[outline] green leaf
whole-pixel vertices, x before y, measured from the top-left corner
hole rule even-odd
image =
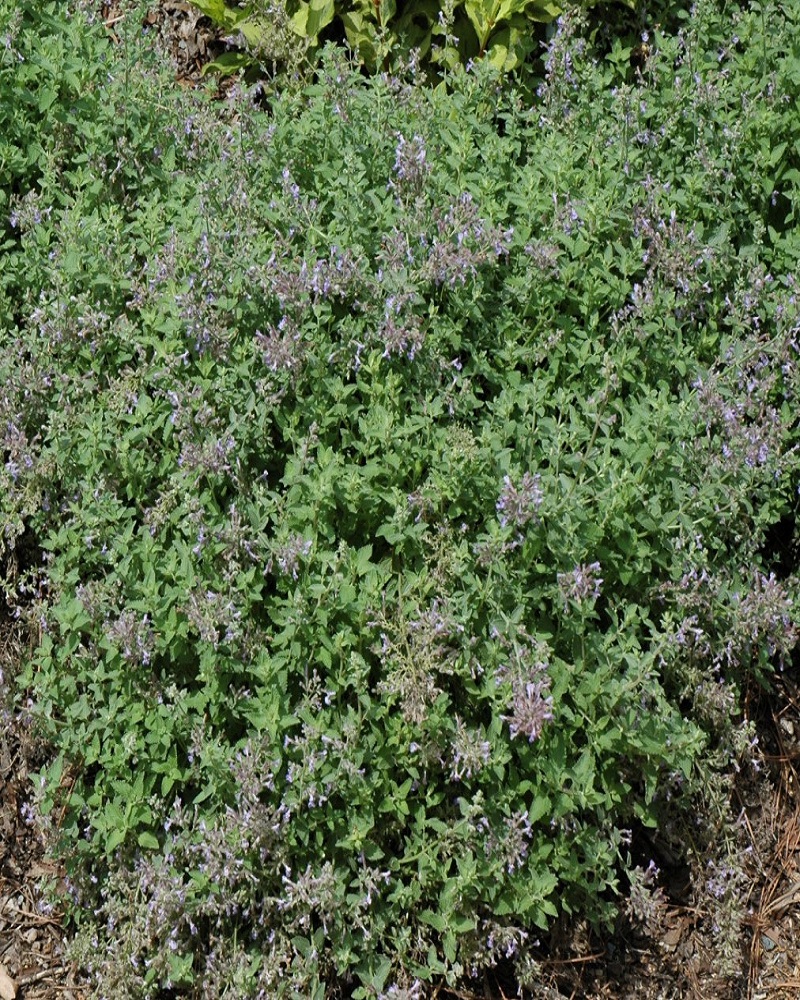
[[[370,983],[376,994],[381,993],[392,968],[392,963],[389,958],[383,957],[380,961],[377,968],[374,972],[371,977]]]
[[[109,831],[106,837],[104,846],[107,854],[112,854],[125,840],[127,832],[124,828],[116,827]]]
[[[155,835],[147,831],[144,831],[139,834],[137,838],[139,846],[148,850],[158,850],[160,846],[158,839]]]
[[[58,96],[57,91],[52,88],[45,87],[41,89],[38,99],[38,108],[40,112],[44,113],[48,111],[55,102]]]
[[[315,39],[319,34],[333,19],[335,11],[334,0],[312,0],[308,3],[302,2],[291,19],[292,29],[301,37]]]
[[[229,9],[223,0],[191,0],[192,5],[198,9],[218,25],[226,25],[230,16]]]
[[[232,52],[221,53],[219,56],[205,64],[202,69],[202,75],[216,72],[223,76],[233,74],[245,69],[252,67],[256,61],[253,56],[245,52]]]
[[[447,924],[445,919],[440,913],[436,913],[426,908],[419,915],[419,919],[424,923],[432,927],[436,930],[442,933],[446,930]]]

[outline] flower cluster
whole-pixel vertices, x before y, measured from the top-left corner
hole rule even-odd
[[[267,569],[271,571],[276,564],[280,574],[296,581],[299,576],[301,565],[309,556],[313,547],[313,541],[299,534],[295,534],[284,541],[275,545],[273,557],[269,561]]]
[[[600,563],[595,561],[589,564],[578,564],[572,570],[557,574],[559,592],[563,603],[567,609],[571,604],[582,604],[596,601],[600,596],[603,580],[600,576],[601,568]]]
[[[662,887],[658,884],[659,870],[652,859],[646,869],[637,866],[628,872],[630,884],[628,897],[625,906],[628,917],[636,928],[649,937],[654,937],[662,930],[667,908],[667,899]]]
[[[183,610],[189,622],[198,633],[202,641],[210,643],[215,649],[222,643],[231,643],[240,633],[241,611],[236,608],[232,600],[223,594],[210,590],[195,589],[188,596],[188,601]]]
[[[796,460],[794,454],[785,448],[790,418],[781,403],[787,391],[783,384],[794,375],[797,351],[790,343],[777,345],[757,336],[736,353],[724,360],[703,377],[698,376],[694,383],[699,414],[705,426],[707,436],[697,443],[704,450],[707,461],[726,471],[729,476],[743,477],[768,476],[775,482],[779,481],[787,468],[791,468]]]
[[[271,323],[267,325],[265,334],[259,330],[255,331],[254,339],[262,355],[264,365],[272,372],[285,371],[294,372],[300,369],[304,360],[305,348],[302,339],[302,333],[295,319],[285,313],[276,325]]]
[[[706,862],[705,870],[696,873],[700,904],[708,920],[718,955],[720,971],[732,975],[738,971],[741,931],[748,918],[747,889],[750,880],[744,866],[751,848],[746,847],[735,854],[731,848],[721,850],[717,856]]]
[[[518,486],[515,486],[510,476],[506,475],[503,480],[503,488],[496,503],[496,507],[501,527],[521,528],[532,521],[536,524],[537,514],[544,499],[540,473],[532,474],[527,470],[523,475]]]
[[[460,781],[471,778],[490,763],[491,757],[491,742],[482,738],[484,734],[479,730],[475,730],[467,726],[457,715],[455,722],[455,732],[452,739],[449,769],[451,780]]]
[[[586,50],[586,43],[580,32],[582,18],[579,10],[572,10],[560,15],[555,22],[555,29],[548,43],[541,43],[545,49],[544,65],[545,71],[544,81],[537,87],[537,94],[544,112],[540,118],[540,124],[545,125],[558,118],[566,119],[573,113],[572,101],[580,84],[575,69],[575,62],[583,57]]]
[[[18,420],[11,420],[7,422],[2,444],[4,452],[7,456],[4,468],[15,484],[24,472],[28,472],[34,468],[34,455],[27,435],[24,430],[19,427]]]
[[[383,356],[387,358],[396,355],[404,355],[412,361],[424,343],[424,331],[421,318],[413,309],[417,296],[410,292],[388,295],[384,305],[384,313],[380,326],[378,335],[380,340],[385,346]]]
[[[782,667],[788,662],[800,635],[795,620],[794,603],[786,582],[778,579],[774,573],[766,574],[757,569],[743,570],[737,579],[722,570],[714,573],[703,567],[690,566],[676,583],[663,588],[663,592],[671,594],[682,614],[671,634],[671,643],[678,656],[704,664],[710,669],[736,673],[743,668],[775,666]],[[703,687],[706,700],[711,690]]]
[[[106,631],[106,635],[110,643],[121,648],[123,659],[132,664],[139,664],[146,666],[150,663],[155,645],[155,637],[150,624],[150,616],[146,614],[141,616],[127,608],[117,619],[109,623]]]
[[[379,645],[374,648],[386,672],[378,685],[378,692],[398,698],[404,717],[410,722],[421,725],[425,720],[429,709],[441,692],[437,676],[450,674],[454,671],[466,639],[464,627],[441,601],[434,599],[428,608],[417,608],[416,617],[410,618],[398,610],[389,618],[383,612],[373,624],[381,628]]]
[[[547,657],[549,653],[546,644],[538,642],[523,634],[516,640],[509,640],[495,629],[494,636],[507,651],[508,659],[498,670],[496,676],[497,684],[510,683],[511,692],[508,714],[501,716],[508,724],[512,738],[522,736],[533,742],[540,736],[545,724],[553,719],[553,699],[548,693],[550,686]]]
[[[389,182],[389,188],[401,194],[407,192],[414,194],[420,193],[431,171],[431,167],[427,159],[426,147],[423,138],[416,134],[410,141],[400,133],[397,138],[397,142],[393,172],[395,177]]]
[[[508,723],[511,737],[524,736],[531,743],[539,737],[546,723],[553,719],[552,698],[546,694],[550,685],[549,676],[543,672],[535,679],[525,682],[518,680],[512,681],[512,690],[513,694],[509,714],[502,717]]]
[[[465,284],[467,280],[475,275],[479,267],[493,262],[497,257],[507,253],[513,237],[513,229],[503,229],[489,225],[481,218],[477,204],[470,193],[464,191],[450,206],[446,212],[435,211],[436,234],[428,245],[427,256],[422,269],[423,278],[438,286],[446,284],[451,287]]]

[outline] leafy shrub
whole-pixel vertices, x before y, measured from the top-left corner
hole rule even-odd
[[[469,978],[509,957],[524,982],[537,935],[560,913],[584,913],[596,927],[613,920],[632,831],[647,825],[680,842],[715,769],[747,757],[736,704],[741,688],[789,658],[795,640],[794,579],[776,576],[764,545],[769,527],[796,511],[797,322],[791,226],[762,223],[766,204],[750,176],[724,176],[727,198],[704,193],[736,100],[763,87],[734,123],[753,148],[791,131],[793,110],[772,82],[796,91],[788,47],[768,79],[750,46],[725,65],[709,57],[727,23],[708,3],[682,37],[658,38],[647,75],[634,85],[613,58],[599,64],[569,18],[559,22],[536,106],[500,87],[489,66],[453,74],[451,93],[423,89],[413,75],[367,78],[330,51],[313,85],[261,111],[252,95],[234,93],[225,106],[167,90],[155,57],[126,75],[118,56],[69,134],[48,137],[48,168],[27,192],[11,189],[14,237],[0,266],[0,288],[25,287],[16,320],[2,326],[4,460],[0,481],[6,552],[27,531],[45,554],[21,579],[20,594],[42,637],[20,681],[58,758],[42,777],[41,808],[57,814],[89,966],[101,996],[151,997],[167,986],[205,996],[421,996],[426,982]],[[792,37],[791,12],[770,18],[772,40]],[[735,32],[756,40],[760,17],[740,12]],[[787,206],[794,204],[793,174],[774,164]],[[75,31],[94,40],[94,28],[74,14]]]
[[[49,155],[54,141],[58,143],[62,167],[77,166],[76,155],[82,141],[98,143],[97,133],[93,134],[92,111],[96,104],[96,93],[106,73],[107,48],[102,37],[83,31],[83,18],[70,16],[59,3],[32,3],[23,0],[19,3],[0,5],[0,195],[0,251],[5,252],[17,245],[13,224],[21,213],[39,211],[33,204],[41,178],[54,169]],[[0,289],[0,313],[14,317],[20,288],[9,289],[6,277],[6,289]],[[12,213],[11,200],[17,205]]]
[[[222,0],[193,0],[195,6],[220,26],[242,38],[252,58],[292,63],[332,38],[346,40],[364,66],[372,72],[392,65],[414,52],[423,66],[450,69],[486,55],[499,70],[518,68],[532,52],[537,52],[542,36],[539,26],[551,22],[563,9],[553,0],[465,0],[413,0],[399,4],[394,0],[361,0],[355,3],[337,3],[333,0],[256,0],[247,4],[229,4]],[[242,56],[231,53],[218,58],[211,67],[225,71],[242,66]]]

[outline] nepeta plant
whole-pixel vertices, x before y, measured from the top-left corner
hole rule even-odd
[[[791,226],[752,241],[765,209],[749,183],[732,176],[707,200],[708,169],[723,169],[727,127],[755,142],[791,127],[748,52],[734,50],[727,73],[713,60],[724,18],[707,4],[689,34],[653,38],[664,58],[634,83],[582,43],[579,20],[562,22],[553,38],[540,102],[531,109],[485,67],[452,74],[450,91],[425,89],[415,74],[363,78],[339,53],[327,52],[312,86],[271,102],[240,89],[223,104],[172,91],[152,53],[133,74],[122,70],[140,43],[114,55],[78,11],[72,23],[106,64],[82,103],[52,111],[72,125],[41,136],[44,164],[6,191],[9,221],[0,288],[15,307],[0,329],[4,589],[39,638],[17,681],[55,755],[40,784],[41,810],[58,815],[84,962],[100,996],[423,996],[443,980],[456,985],[509,958],[522,981],[535,971],[534,940],[559,914],[582,913],[597,927],[615,919],[632,828],[660,826],[677,841],[703,791],[719,807],[714,767],[741,765],[752,751],[739,694],[791,658],[796,638],[796,579],[775,561],[768,532],[797,511],[797,300],[785,266],[795,252]],[[659,915],[653,887],[631,872],[630,914],[646,929]],[[735,119],[731,107],[762,82],[768,102]],[[6,569],[28,535],[35,553],[17,577]],[[730,29],[755,38],[757,19],[743,11]],[[737,881],[721,897],[732,914]],[[796,89],[782,60],[775,74]]]

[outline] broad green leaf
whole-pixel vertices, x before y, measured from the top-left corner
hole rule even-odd
[[[191,0],[193,6],[200,10],[204,14],[217,24],[222,25],[226,25],[231,14],[224,0]]]
[[[221,75],[230,75],[243,69],[247,69],[253,66],[254,60],[252,55],[244,52],[226,52],[205,64],[202,69],[202,75],[215,72]]]

